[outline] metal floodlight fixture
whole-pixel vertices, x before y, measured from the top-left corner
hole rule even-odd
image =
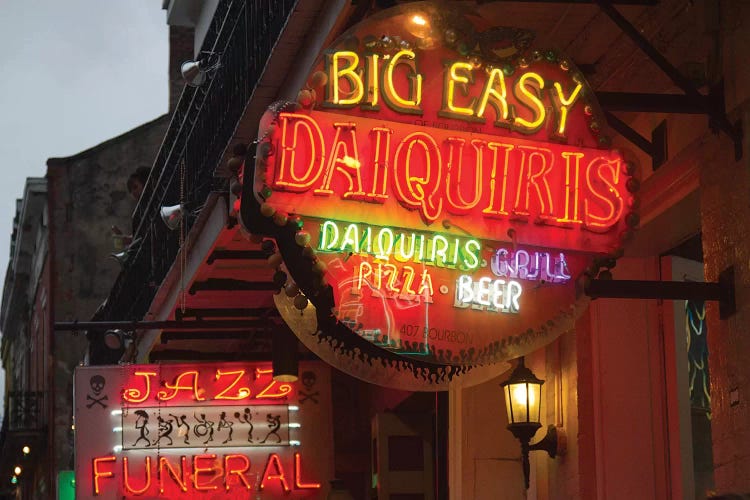
[[[179,205],[167,206],[162,206],[160,210],[160,216],[166,226],[172,231],[178,228],[185,214],[185,208],[184,204],[177,204]]]
[[[195,87],[201,86],[206,80],[209,74],[217,70],[220,66],[219,55],[212,52],[201,52],[196,60],[189,60],[182,63],[180,70],[183,78],[188,86]]]
[[[117,253],[111,253],[110,256],[111,257],[115,260],[123,267],[125,263],[129,257],[129,253],[127,249],[126,249],[122,251]]]
[[[118,329],[112,330],[107,330],[104,335],[104,343],[107,348],[113,350],[118,350],[123,348],[126,344],[126,343],[132,339],[133,333]]]
[[[541,388],[545,381],[536,377],[531,370],[525,366],[523,357],[521,357],[518,364],[507,381],[502,383],[509,423],[507,427],[516,438],[521,442],[522,456],[522,464],[526,489],[529,489],[529,475],[530,471],[529,456],[529,451],[543,450],[547,452],[551,458],[555,458],[557,454],[558,441],[556,428],[552,425],[548,427],[547,435],[540,441],[533,445],[528,444],[541,426],[540,418],[541,410]]]

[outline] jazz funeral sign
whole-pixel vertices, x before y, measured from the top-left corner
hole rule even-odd
[[[329,455],[320,451],[330,449],[330,385],[328,368],[317,362],[300,366],[300,382],[282,383],[272,380],[270,363],[223,363],[182,365],[140,365],[77,368],[75,376],[76,404],[76,486],[81,498],[246,498],[325,498],[326,480],[332,475]]]
[[[453,27],[450,17],[435,12],[402,9],[354,28],[320,58],[295,106],[275,105],[263,118],[256,161],[255,190],[263,215],[277,217],[292,214],[302,217],[297,244],[309,245],[314,267],[334,289],[334,314],[357,334],[382,347],[424,360],[458,364],[497,360],[523,352],[504,348],[569,325],[575,309],[574,281],[595,258],[613,259],[635,224],[633,167],[599,134],[603,123],[593,94],[571,62],[552,51],[493,51],[488,41],[502,42],[513,33],[483,30],[475,19],[471,32]]]

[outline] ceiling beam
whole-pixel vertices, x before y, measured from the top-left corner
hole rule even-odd
[[[166,344],[172,341],[197,340],[252,340],[255,336],[256,330],[243,330],[241,331],[226,331],[208,330],[186,331],[163,331],[160,336],[160,344]],[[264,331],[266,329],[261,326]]]
[[[279,317],[278,310],[274,307],[268,307],[266,308],[186,308],[184,311],[179,308],[175,310],[175,319],[180,320],[187,318],[191,318],[202,319],[208,317],[231,317],[235,318],[274,317]]]
[[[261,250],[214,250],[207,259],[207,264],[211,265],[217,260],[266,260],[268,256],[266,253]]]
[[[597,0],[494,0],[490,1],[479,2],[481,3],[547,3],[570,4],[576,5],[585,4],[592,4],[597,3]],[[658,4],[658,0],[612,0],[613,4],[621,5],[642,6],[655,6]]]
[[[197,281],[192,284],[189,290],[189,294],[193,295],[197,292],[202,291],[277,291],[279,288],[271,282],[265,281],[247,281],[223,278],[211,278],[204,281]]]
[[[222,329],[226,330],[239,329],[251,329],[258,328],[258,320],[233,319],[235,320],[202,320],[182,321],[174,320],[152,321],[119,321],[55,322],[54,331],[102,331],[119,329],[128,331],[143,330],[177,330]],[[282,328],[271,321],[265,321],[264,324],[271,328]]]

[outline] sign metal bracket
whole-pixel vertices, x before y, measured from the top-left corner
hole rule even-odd
[[[726,269],[720,273],[718,282],[660,281],[632,280],[616,280],[596,279],[588,280],[584,285],[584,293],[592,298],[656,299],[669,300],[686,300],[719,301],[720,319],[728,319],[736,312],[735,291],[735,274],[733,266]]]
[[[709,128],[713,131],[722,131],[734,142],[735,161],[739,161],[743,157],[742,142],[742,128],[740,122],[731,123],[726,113],[724,101],[721,91],[713,92],[707,96],[700,93],[693,82],[686,77],[665,58],[613,5],[611,0],[595,0],[600,9],[627,35],[672,82],[684,92],[684,97],[670,96],[665,98],[665,103],[673,106],[683,99],[690,105],[686,108],[708,115],[709,121]]]

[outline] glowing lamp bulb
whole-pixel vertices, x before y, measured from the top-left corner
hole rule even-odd
[[[416,14],[412,17],[411,21],[415,24],[421,26],[425,26],[427,23],[426,19],[421,15],[420,14]]]
[[[14,469],[14,474],[17,476],[21,474],[22,472],[22,468],[20,466],[16,466]]]
[[[28,455],[30,452],[30,447],[26,445],[27,446],[23,446],[22,451],[24,455]]]

